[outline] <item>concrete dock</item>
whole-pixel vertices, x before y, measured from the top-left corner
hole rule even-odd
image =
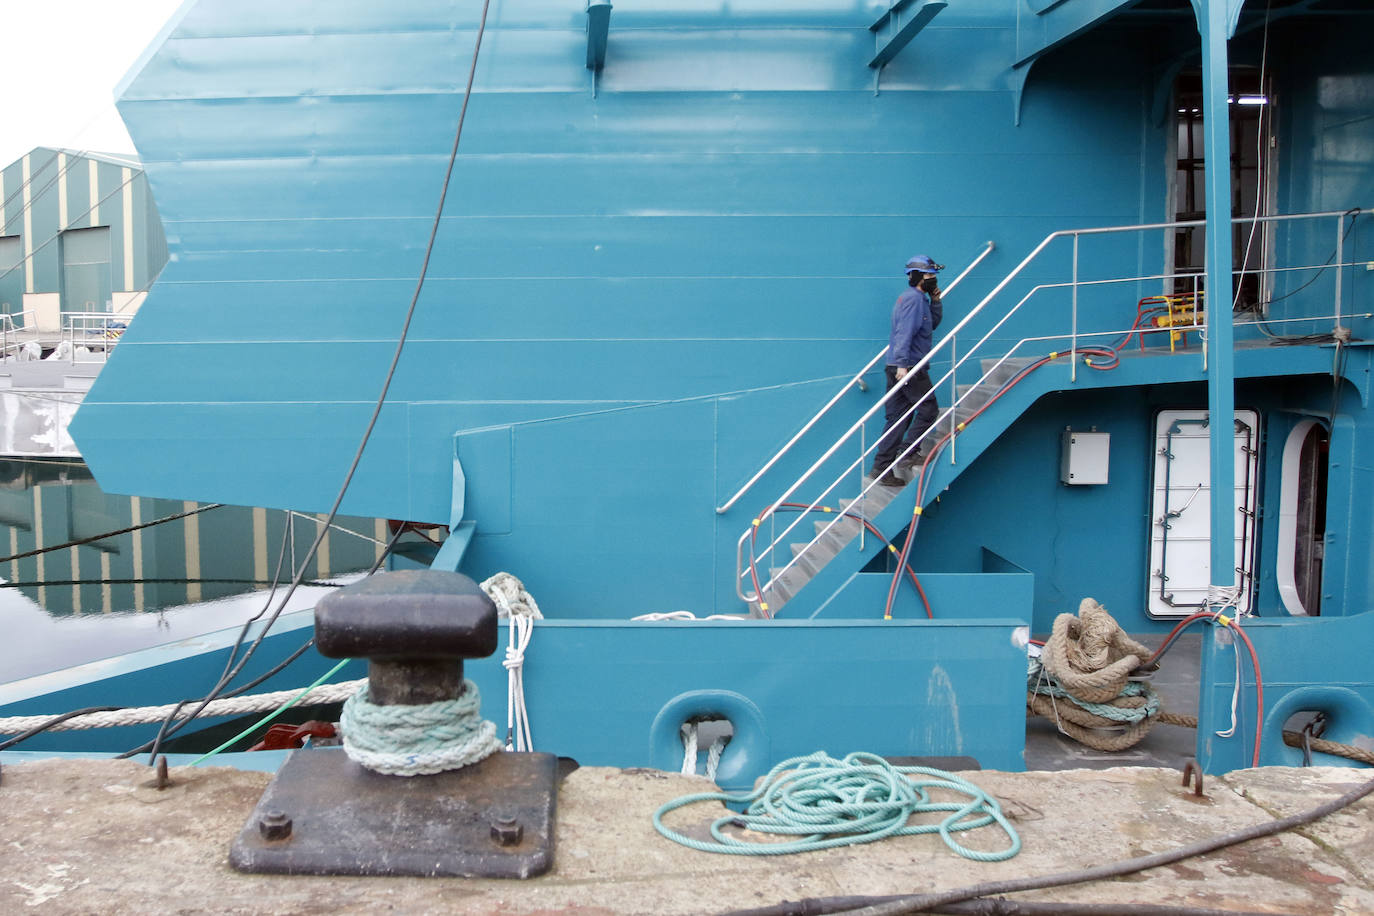
[[[559,791],[554,869],[531,880],[294,877],[239,874],[226,863],[229,849],[271,776],[220,767],[172,768],[173,786],[159,792],[147,767],[130,761],[53,759],[5,766],[0,779],[0,913],[17,914],[271,913],[677,914],[722,913],[804,898],[915,893],[992,881],[1055,873],[1157,852],[1309,809],[1354,789],[1372,776],[1366,768],[1263,768],[1207,779],[1202,799],[1183,787],[1178,770],[1144,768],[1013,773],[978,771],[961,774],[999,799],[1025,844],[1019,855],[1000,863],[981,863],[960,858],[933,835],[894,838],[871,844],[780,857],[750,858],[699,853],[663,839],[652,827],[652,814],[664,801],[713,788],[705,779],[656,771],[582,767],[564,778]],[[1014,900],[1168,905],[1319,916],[1374,913],[1374,796],[1370,796],[1312,825],[1122,879],[1015,894]],[[669,814],[669,825],[698,836],[723,809],[708,803]],[[999,830],[985,829],[959,835],[969,848],[999,849],[1007,842]]]

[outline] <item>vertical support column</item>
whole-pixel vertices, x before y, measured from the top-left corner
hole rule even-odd
[[[1235,484],[1233,420],[1234,414],[1234,337],[1231,302],[1232,251],[1228,79],[1229,65],[1227,43],[1232,26],[1227,0],[1194,0],[1202,42],[1206,226],[1206,317],[1208,360],[1208,406],[1210,419],[1211,511],[1210,583],[1223,589],[1235,586]]]

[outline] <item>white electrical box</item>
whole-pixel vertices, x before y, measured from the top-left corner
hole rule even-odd
[[[1066,430],[1062,433],[1061,450],[1061,482],[1068,485],[1104,485],[1108,483],[1110,433],[1091,431],[1087,432]]]

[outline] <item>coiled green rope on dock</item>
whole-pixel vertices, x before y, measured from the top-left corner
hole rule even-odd
[[[715,792],[689,794],[662,805],[654,815],[654,827],[666,838],[698,851],[739,855],[779,855],[873,842],[889,837],[938,833],[951,850],[971,860],[990,862],[1006,860],[1018,854],[1022,843],[994,797],[950,772],[919,766],[894,766],[875,754],[856,751],[839,760],[821,752],[780,762],[753,792],[741,795]],[[712,842],[693,839],[663,825],[664,814],[706,800],[746,806],[743,814],[727,814],[711,823]],[[997,823],[1011,842],[1006,849],[992,853],[970,849],[955,841],[953,834]],[[759,833],[797,838],[776,842],[745,840],[722,831],[731,825]],[[935,812],[949,812],[936,823],[909,823],[910,817]],[[931,790],[966,796],[968,801],[932,801]]]

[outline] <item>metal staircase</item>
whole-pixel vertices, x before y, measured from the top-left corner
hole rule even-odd
[[[876,485],[874,478],[866,473],[862,478],[862,489],[857,498],[840,498],[837,502],[838,512],[825,512],[826,519],[812,521],[813,536],[808,540],[791,541],[788,545],[792,562],[770,568],[767,583],[762,586],[762,600],[755,598],[748,602],[752,616],[772,616],[815,578],[864,531],[864,521],[875,522],[893,502],[903,502],[909,508],[916,498],[908,490]],[[976,383],[959,385],[955,405],[941,410],[928,441],[937,440],[940,431],[966,424],[1012,378],[1035,360],[1031,357],[982,360],[983,377]],[[893,472],[910,484],[919,471],[897,467]],[[953,465],[949,476],[941,480],[946,486],[968,462]]]
[[[936,356],[949,359],[949,370],[932,384],[932,392],[953,393],[953,402],[942,409],[935,423],[917,445],[929,454],[943,439],[948,442],[928,464],[922,487],[911,487],[909,471],[893,470],[909,482],[904,488],[881,487],[864,470],[877,448],[877,436],[865,447],[865,423],[881,413],[889,395],[884,395],[746,528],[737,541],[735,591],[755,617],[773,617],[807,586],[825,579],[832,592],[844,584],[838,573],[850,574],[867,562],[881,545],[868,546],[865,525],[882,517],[914,512],[919,488],[923,506],[929,503],[1042,393],[1078,386],[1081,350],[1102,349],[1101,342],[1121,339],[1140,330],[1135,325],[1088,331],[1079,327],[1079,295],[1082,290],[1116,283],[1141,290],[1180,279],[1179,275],[1161,274],[1085,281],[1079,279],[1079,240],[1085,236],[1171,230],[1204,224],[1199,221],[1059,231],[1048,236],[941,339],[914,369],[928,367]],[[1072,280],[1033,286],[970,347],[960,349],[957,336],[1051,243],[1060,238],[1073,239]],[[1071,296],[1070,329],[1016,341],[1008,348],[995,335],[1028,301],[1049,290]],[[717,512],[728,512],[826,412],[886,354],[884,348]],[[1166,363],[1174,368],[1164,374],[1197,378],[1199,355],[1205,372],[1206,349],[1198,348],[1186,362],[1188,373],[1179,373],[1180,360],[1130,357],[1137,366],[1152,363],[1150,370],[1092,384],[1143,384]],[[1062,360],[1054,372],[1032,372],[1026,379],[1038,379],[970,428],[969,423],[1022,372],[1045,359]],[[1260,217],[1264,222],[1335,218],[1340,223],[1350,211]],[[1340,285],[1336,285],[1336,315],[1298,319],[1342,323]],[[992,242],[946,290],[946,296],[993,248]],[[1329,263],[1266,269],[1270,272],[1324,270]],[[841,451],[856,445],[857,459],[844,461]],[[979,375],[974,383],[959,382],[973,373],[976,364]],[[840,471],[827,483],[822,470],[832,473],[838,464]],[[836,562],[845,554],[853,554],[852,562]]]

